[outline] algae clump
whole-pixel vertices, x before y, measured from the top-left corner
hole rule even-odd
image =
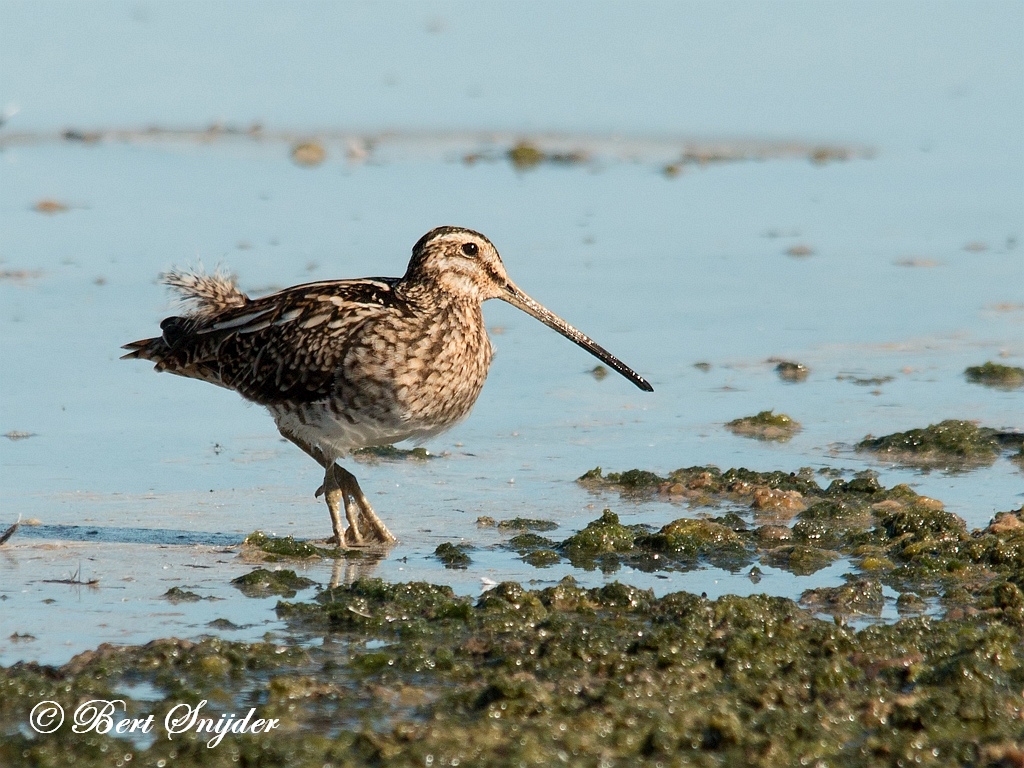
[[[444,542],[437,547],[434,552],[434,556],[448,569],[465,569],[472,563],[472,559],[467,553],[468,546],[464,544],[452,544],[448,542]]]
[[[718,522],[701,519],[678,519],[666,525],[656,533],[638,536],[634,543],[637,548],[685,561],[705,558],[718,566],[735,569],[747,564],[749,555],[746,539],[731,528]]]
[[[201,596],[191,591],[183,589],[179,587],[172,587],[165,592],[161,597],[173,603],[186,602],[197,602],[203,599]]]
[[[776,414],[770,410],[765,410],[755,415],[736,419],[725,424],[726,428],[738,435],[762,440],[783,442],[789,440],[801,429],[801,425],[786,414]]]
[[[275,562],[283,558],[302,559],[317,557],[324,558],[334,558],[351,556],[351,552],[335,547],[331,548],[320,547],[309,542],[296,539],[292,536],[282,537],[271,537],[261,531],[257,531],[247,536],[243,543],[243,549],[261,555],[267,562]]]
[[[865,579],[859,579],[845,585],[836,587],[805,590],[799,599],[800,604],[820,613],[825,613],[837,616],[864,615],[880,616],[884,603],[882,585],[876,581]]]
[[[516,517],[511,519],[503,520],[497,522],[497,529],[505,531],[550,531],[557,528],[558,524],[553,521],[542,519]]]
[[[770,549],[762,553],[761,558],[762,563],[803,576],[809,575],[830,565],[841,555],[837,552],[810,546],[796,544],[782,546]]]
[[[599,519],[590,523],[585,528],[562,542],[557,549],[567,557],[574,566],[590,570],[600,565],[613,570],[618,567],[620,560],[617,556],[634,550],[634,538],[647,530],[639,526],[626,526],[621,524],[618,516],[609,509],[605,509]]]
[[[313,586],[317,583],[310,579],[299,576],[292,570],[281,570],[273,571],[260,568],[231,580],[231,583],[247,597],[268,597],[274,595],[290,598],[294,597],[299,590]]]
[[[991,362],[987,362],[980,366],[972,366],[965,369],[964,373],[968,381],[986,386],[1004,389],[1012,389],[1024,386],[1024,368],[1004,365]]]
[[[797,362],[782,360],[776,365],[775,370],[781,380],[790,383],[797,383],[805,381],[808,377],[810,372],[809,368],[805,365]]]
[[[951,419],[924,428],[913,429],[876,438],[869,436],[856,445],[858,450],[871,452],[882,458],[902,464],[930,467],[958,468],[990,464],[999,456],[1001,446],[995,429],[979,427],[971,422]]]
[[[514,167],[519,170],[526,170],[531,169],[537,166],[545,160],[545,154],[533,144],[524,141],[518,143],[508,150],[508,157]]]
[[[358,449],[352,452],[352,456],[355,460],[366,463],[374,463],[382,461],[396,462],[401,461],[426,461],[437,457],[428,452],[425,448],[419,447],[411,449],[401,449],[391,445],[375,446]]]

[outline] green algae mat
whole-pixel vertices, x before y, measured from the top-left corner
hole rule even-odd
[[[476,600],[457,597],[447,588],[421,583],[393,584],[370,580],[323,591],[313,603],[281,603],[278,609],[298,629],[324,635],[322,647],[164,640],[133,648],[102,646],[58,668],[16,664],[0,676],[0,717],[5,731],[0,757],[3,766],[96,765],[322,766],[393,765],[1018,765],[1024,729],[1024,658],[1021,592],[989,609],[942,620],[922,616],[854,631],[841,623],[817,619],[788,599],[763,597],[707,599],[681,592],[660,597],[620,584],[584,590],[570,581],[536,592],[505,582]],[[49,736],[29,736],[23,727],[29,710],[40,700],[53,700],[70,712],[85,701],[121,699],[130,718],[153,717],[155,738],[147,744],[111,734],[76,734],[65,728]],[[241,735],[188,731],[168,737],[164,725],[172,708],[207,702],[208,711],[239,718],[251,708],[277,724],[274,732]],[[147,683],[166,697],[139,702],[123,692]]]
[[[528,559],[540,552],[582,568],[681,569],[709,563],[756,573],[758,562],[813,572],[817,564],[847,557],[852,569],[845,586],[807,590],[798,601],[761,595],[710,599],[680,591],[661,596],[618,582],[587,589],[570,578],[536,591],[507,581],[474,598],[457,595],[447,586],[366,579],[322,590],[309,602],[292,600],[305,582],[291,570],[258,568],[234,584],[244,594],[281,595],[275,613],[289,625],[288,642],[244,644],[220,640],[158,640],[141,647],[100,646],[57,668],[22,662],[0,670],[0,766],[365,766],[505,765],[658,766],[1020,766],[1024,750],[1024,510],[1001,512],[985,530],[968,531],[960,519],[906,486],[884,488],[870,475],[819,485],[811,474],[691,467],[661,477],[649,471],[589,472],[579,482],[621,494],[722,509],[722,515],[678,519],[658,529],[623,525],[611,510],[562,542],[540,536],[553,527],[544,520],[483,521],[511,534],[508,545]],[[881,611],[883,584],[899,592],[899,621],[864,622]],[[285,549],[270,538],[249,538],[278,559]],[[58,706],[67,722],[52,730]],[[752,523],[732,510],[750,508]],[[294,557],[323,556],[298,549]]]

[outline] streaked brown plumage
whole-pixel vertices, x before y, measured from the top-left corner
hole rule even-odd
[[[281,433],[325,467],[325,480],[316,495],[325,494],[338,546],[392,543],[395,539],[374,512],[354,477],[335,462],[355,449],[429,438],[449,428],[467,416],[482,388],[493,355],[480,306],[485,299],[500,298],[532,315],[607,363],[644,391],[653,391],[646,381],[597,344],[528,297],[509,280],[496,249],[483,234],[456,227],[438,227],[416,242],[406,274],[401,278],[374,278],[317,282],[296,286],[262,298],[250,299],[226,276],[172,271],[164,279],[189,305],[185,314],[162,321],[163,336],[130,343],[125,358],[155,361],[155,368],[235,390],[249,400],[268,407]],[[339,513],[343,505],[349,528],[344,530]]]

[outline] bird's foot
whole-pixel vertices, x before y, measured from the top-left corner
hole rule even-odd
[[[397,538],[390,532],[386,526],[373,511],[372,507],[368,504],[360,509],[360,521],[369,532],[374,540],[374,543],[381,545],[391,545],[397,542]]]
[[[346,502],[346,514],[349,524],[346,534],[347,542],[353,546],[390,546],[398,540],[377,516],[354,476],[339,465],[335,465],[335,480],[344,490]]]
[[[374,512],[353,475],[337,464],[332,464],[326,470],[323,484],[317,489],[316,496],[324,495],[330,513],[334,535],[332,542],[342,549],[389,546],[397,541],[396,537],[392,534]],[[343,507],[348,528],[342,526],[341,511]]]

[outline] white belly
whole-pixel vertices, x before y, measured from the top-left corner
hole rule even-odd
[[[274,406],[268,406],[280,432],[285,435],[297,438],[308,445],[319,449],[328,460],[333,462],[360,448],[389,445],[406,440],[421,442],[445,431],[457,422],[452,422],[439,425],[407,422],[383,423],[373,420],[350,419],[338,414],[323,401],[305,404],[298,408],[285,409]]]

